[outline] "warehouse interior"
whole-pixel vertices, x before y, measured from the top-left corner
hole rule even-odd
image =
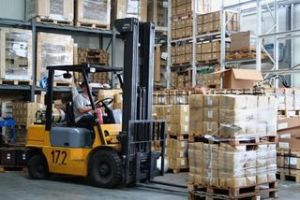
[[[300,194],[300,56],[300,0],[9,0],[0,0],[0,199],[17,200],[60,199],[135,199],[214,200],[298,199]]]

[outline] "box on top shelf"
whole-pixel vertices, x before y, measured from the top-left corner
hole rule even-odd
[[[146,22],[147,20],[147,0],[112,0],[112,22],[116,19],[118,19],[132,17],[138,18],[140,22]]]
[[[245,89],[252,88],[255,83],[263,80],[262,73],[256,70],[240,69],[230,69],[232,70],[227,70],[221,73],[224,73],[223,88],[234,89]]]
[[[245,31],[247,32],[243,32],[233,33],[231,36],[231,40],[230,51],[244,51],[248,52],[251,51],[256,50],[256,39],[254,38],[253,37],[251,32],[249,31]]]
[[[68,35],[55,34],[43,33],[38,33],[37,38],[38,42],[37,43],[37,71],[41,73],[37,73],[37,81],[41,80],[44,77],[48,77],[48,70],[46,70],[46,66],[63,65],[73,65],[73,58],[74,42],[72,37]],[[61,75],[65,72],[60,71],[56,71],[54,81],[71,82],[71,79],[64,79]]]
[[[100,28],[109,29],[110,27],[111,13],[111,1],[109,0],[76,0],[76,7],[75,12],[76,16],[75,20],[76,20],[75,24],[78,26],[90,26]]]
[[[74,0],[26,0],[26,20],[28,20],[32,18],[38,17],[38,19],[42,21],[45,20],[53,20],[53,22],[71,22],[72,24],[74,17]]]
[[[17,80],[32,80],[32,32],[28,30],[17,29],[5,28],[0,28],[0,45],[1,49],[0,54],[1,63],[0,72],[0,78],[4,79]]]
[[[152,1],[148,1],[148,11],[147,13],[148,17],[148,21],[150,21],[154,22],[155,26],[158,27],[167,27],[168,25],[168,1],[166,0],[150,0]]]

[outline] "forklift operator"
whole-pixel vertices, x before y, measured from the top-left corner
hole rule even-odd
[[[95,123],[96,118],[93,113],[94,113],[93,109],[92,108],[91,103],[88,96],[88,91],[87,87],[88,87],[83,81],[80,86],[82,90],[82,94],[79,94],[75,96],[73,102],[74,108],[75,122],[78,127],[86,128],[92,130]]]

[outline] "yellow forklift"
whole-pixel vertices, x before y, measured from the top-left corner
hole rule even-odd
[[[88,177],[95,186],[111,188],[122,185],[130,185],[146,181],[150,181],[156,176],[164,174],[164,157],[166,126],[164,121],[153,121],[151,115],[152,100],[153,60],[154,27],[152,23],[140,23],[136,18],[118,19],[115,26],[124,41],[124,68],[118,68],[93,64],[86,64],[67,66],[49,66],[46,99],[46,111],[39,115],[40,122],[29,127],[28,129],[26,147],[28,148],[27,161],[29,177],[36,179],[44,179],[53,174],[62,174]],[[103,73],[111,72],[117,74],[123,93],[122,122],[118,124],[113,113],[108,104],[112,103],[112,99],[104,99],[94,103],[91,90],[88,86],[88,96],[93,110],[95,111],[97,104],[101,104],[104,108],[106,115],[105,123],[100,125],[96,119],[92,130],[76,126],[74,120],[72,100],[67,104],[66,123],[55,123],[53,104],[53,83],[55,71],[66,71],[63,77],[70,77],[73,72],[81,73],[85,84],[89,83],[88,78],[91,73]],[[153,143],[159,141],[161,151],[153,151]],[[162,161],[160,167],[156,167],[158,158]],[[123,78],[119,73],[123,72]],[[116,137],[117,141],[111,138]]]

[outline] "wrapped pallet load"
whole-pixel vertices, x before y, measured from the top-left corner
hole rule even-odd
[[[1,49],[0,56],[1,61],[0,72],[1,79],[12,80],[32,80],[32,35],[31,31],[18,29],[2,28],[0,30],[0,45]]]
[[[62,65],[73,65],[73,50],[74,42],[72,37],[67,35],[54,34],[42,33],[38,33],[37,56],[37,71],[41,73],[37,73],[37,80],[39,81],[44,78],[48,76],[48,72],[46,68],[47,66]],[[54,80],[58,82],[70,82],[72,79],[64,79],[62,75],[64,72],[60,71],[56,71]]]
[[[134,17],[139,19],[139,21],[146,22],[147,20],[147,0],[112,0],[112,21],[114,21],[116,19],[126,18],[130,17]]]
[[[67,23],[72,24],[74,19],[74,1],[72,0],[26,0],[26,20],[30,19],[35,18],[39,21],[46,22],[63,23]]]
[[[76,0],[76,11],[75,9],[76,17],[76,25],[79,26],[86,26],[96,28],[110,29],[110,24],[111,16],[110,18],[111,8],[111,1],[109,0]]]

